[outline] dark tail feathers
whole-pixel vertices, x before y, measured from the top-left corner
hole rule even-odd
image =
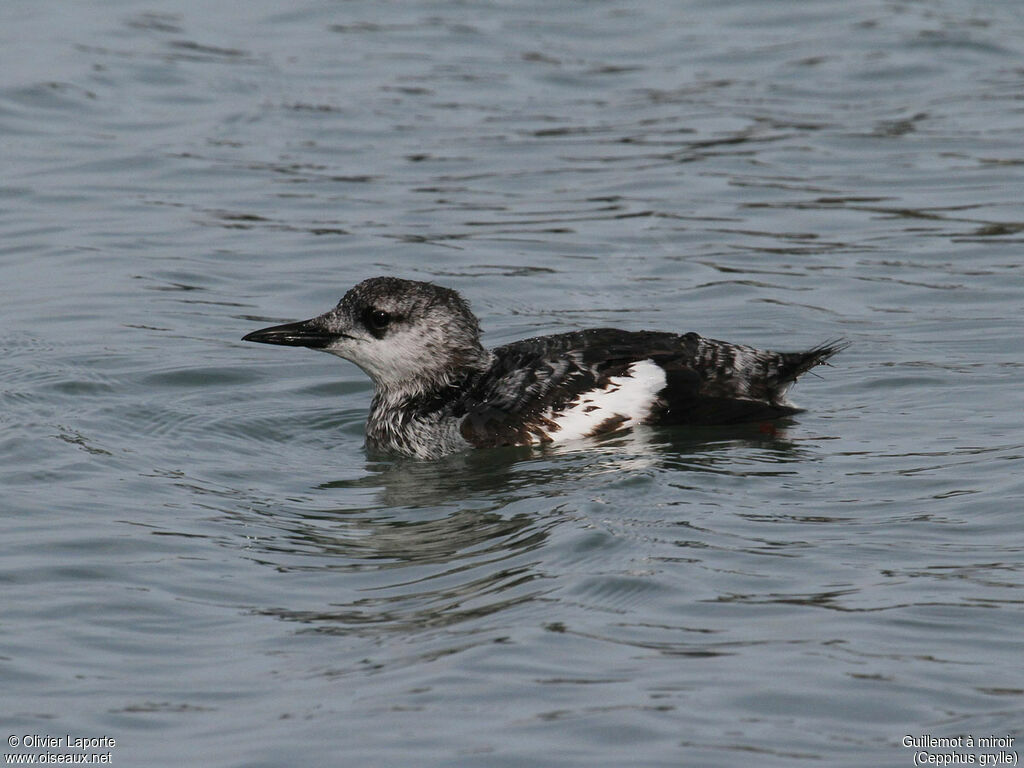
[[[790,353],[778,353],[781,359],[775,379],[772,383],[773,387],[780,394],[802,374],[814,367],[821,364],[826,364],[829,359],[850,346],[851,342],[840,338],[827,341],[806,351]]]

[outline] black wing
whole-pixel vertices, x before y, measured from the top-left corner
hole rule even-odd
[[[494,349],[496,361],[486,375],[478,379],[467,391],[467,401],[480,404],[468,410],[461,428],[462,436],[476,446],[518,445],[534,442],[549,442],[556,427],[549,417],[575,403],[581,394],[605,386],[609,378],[623,375],[635,361],[651,358],[645,352],[652,345],[667,354],[671,349],[675,334],[644,332],[634,333],[610,329],[594,329],[523,340]]]
[[[661,332],[596,329],[523,340],[495,349],[496,361],[490,370],[467,387],[465,402],[472,402],[461,428],[462,436],[476,446],[511,445],[549,441],[554,427],[549,417],[574,404],[582,393],[607,385],[609,378],[625,375],[633,362],[650,359],[665,370],[667,383],[649,420],[653,423],[702,425],[729,424],[775,418],[800,411],[785,399],[785,393],[799,375],[845,348],[845,342],[830,342],[801,353],[777,353],[705,338],[693,333],[683,335]],[[620,425],[611,419],[607,431]]]

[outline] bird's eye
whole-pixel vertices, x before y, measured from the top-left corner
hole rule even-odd
[[[376,331],[382,331],[386,329],[390,323],[392,318],[390,314],[383,310],[370,310],[366,316],[366,321],[369,328]]]

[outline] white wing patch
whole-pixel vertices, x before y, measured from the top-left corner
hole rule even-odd
[[[550,431],[547,437],[556,442],[578,439],[606,431],[629,428],[641,423],[649,416],[661,390],[667,385],[665,371],[651,360],[642,360],[631,365],[626,375],[610,378],[607,387],[582,393],[571,407],[544,415],[558,428]]]

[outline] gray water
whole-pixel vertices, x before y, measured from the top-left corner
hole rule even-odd
[[[0,489],[0,717],[9,755],[107,754],[112,765],[286,766],[912,766],[918,751],[982,760],[999,749],[904,747],[903,737],[1017,736],[1022,720],[1024,360],[1024,16],[1018,3],[956,1],[393,3],[38,0],[0,5]],[[361,445],[371,384],[354,366],[311,351],[240,343],[247,331],[324,312],[355,282],[380,273],[434,281],[465,293],[492,343],[595,325],[687,331],[779,350],[845,336],[853,346],[793,391],[807,411],[776,432],[650,429],[553,451],[482,451],[435,462],[372,460]],[[113,748],[47,747],[33,737],[115,739]]]

